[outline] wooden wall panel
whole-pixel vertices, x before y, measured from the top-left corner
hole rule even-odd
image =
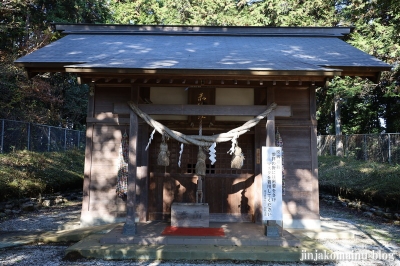
[[[100,88],[96,88],[95,95],[95,114],[110,112],[112,113],[114,108],[114,103],[123,103],[129,101],[131,98],[131,91],[130,87],[121,87],[117,88],[109,87],[111,88],[106,87],[102,87]]]
[[[292,110],[292,117],[288,118],[278,118],[283,120],[298,119],[309,119],[310,115],[310,108],[309,89],[282,88],[275,89],[275,101],[278,105],[287,106],[291,106]]]
[[[125,209],[125,202],[116,196],[116,189],[119,160],[119,149],[121,144],[122,134],[129,128],[125,126],[107,125],[95,125],[94,127],[92,157],[92,166],[90,186],[90,210],[94,212],[101,210],[111,216],[114,216],[119,213],[121,209]]]
[[[291,106],[293,115],[289,118],[276,117],[276,124],[283,139],[285,158],[286,194],[284,198],[286,214],[291,214],[293,219],[314,218],[318,210],[315,187],[317,181],[313,173],[312,138],[311,114],[310,89],[296,89],[287,87],[274,89],[274,101],[279,105]],[[142,172],[138,177],[137,191],[136,204],[142,208],[148,207],[148,217],[141,216],[141,220],[145,219],[154,220],[169,220],[171,202],[195,202],[196,180],[194,173],[198,150],[197,146],[185,145],[182,157],[182,168],[178,167],[180,144],[174,140],[168,140],[170,155],[170,166],[165,167],[157,165],[157,158],[162,137],[157,133],[148,151],[144,151],[150,132],[145,124],[146,130],[139,130],[138,154],[137,163]],[[259,175],[261,168],[255,161],[256,149],[260,149],[265,144],[266,138],[265,121],[262,121],[252,133],[241,136],[238,141],[245,156],[244,166],[240,170],[230,169],[231,156],[227,152],[231,146],[230,142],[217,144],[217,162],[213,167],[207,159],[208,168],[204,189],[205,202],[209,203],[211,214],[245,214],[256,215],[259,206],[253,202],[258,202],[259,180],[255,183],[255,175]],[[90,185],[91,191],[89,208],[100,212],[107,212],[108,216],[122,217],[126,211],[125,201],[117,197],[115,192],[118,164],[118,153],[123,130],[128,130],[128,126],[94,124],[92,141],[93,141],[91,158],[92,166]],[[97,88],[95,95],[95,113],[100,117],[116,116],[112,114],[114,102],[125,102],[131,98],[130,88]],[[254,90],[262,95],[262,99],[255,95],[255,103],[266,104],[267,89]],[[112,97],[108,91],[113,90]],[[278,121],[285,121],[281,125]]]
[[[295,191],[312,191],[313,189],[313,176],[310,170],[311,169],[302,169],[296,168],[294,169],[285,169],[285,184],[286,192]]]
[[[314,126],[313,113],[314,111],[312,102],[316,100],[312,96],[314,93],[313,88],[299,89],[280,87],[276,87],[273,93],[259,92],[262,97],[272,97],[275,99],[264,99],[264,102],[275,102],[279,105],[291,106],[292,112],[292,117],[287,118],[277,117],[275,121],[276,127],[279,131],[283,141],[285,184],[285,195],[283,196],[284,206],[284,219],[295,220],[319,219],[318,194],[318,186],[317,176],[314,170],[313,139]],[[266,145],[266,124],[263,120],[256,128],[255,147],[256,149]],[[260,191],[256,187],[254,193],[255,201],[255,218],[256,222],[261,222]],[[256,169],[260,169],[256,173],[256,183],[261,184],[261,176],[257,174],[261,173],[261,168],[256,163]]]
[[[285,196],[286,200],[284,206],[284,212],[290,215],[292,219],[319,219],[319,204],[318,200],[315,201],[315,191],[293,191],[291,192],[287,192]]]

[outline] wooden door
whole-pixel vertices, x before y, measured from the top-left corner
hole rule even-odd
[[[214,165],[207,159],[206,163],[207,167],[205,181],[203,185],[204,197],[204,202],[209,203],[210,213],[210,220],[228,221],[247,220],[252,219],[254,212],[252,203],[253,199],[254,165],[254,134],[245,134],[239,138],[238,143],[242,150],[245,157],[244,164],[241,169],[232,169],[230,165],[232,156],[228,152],[231,146],[231,142],[219,143],[217,145],[216,161]],[[150,155],[149,162],[150,177],[149,184],[149,220],[168,220],[170,217],[170,210],[172,202],[179,202],[192,203],[196,202],[197,177],[195,174],[195,167],[197,160],[198,147],[193,145],[184,145],[184,148],[181,159],[181,167],[178,166],[180,146],[180,143],[174,140],[167,141],[170,154],[170,166],[157,166],[157,158],[161,142],[161,138],[158,134],[153,141],[149,150]]]

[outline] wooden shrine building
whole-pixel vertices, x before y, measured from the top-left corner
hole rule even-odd
[[[130,107],[131,103],[158,124],[186,136],[215,136],[239,127],[265,111],[275,102],[277,106],[267,116],[235,139],[245,158],[240,168],[231,168],[232,155],[228,152],[232,146],[232,141],[218,142],[215,148],[215,163],[211,163],[208,152],[205,162],[205,176],[201,183],[202,201],[209,204],[209,221],[244,222],[261,223],[261,146],[275,146],[277,135],[284,150],[283,226],[287,228],[319,228],[319,209],[316,114],[316,88],[323,86],[334,76],[358,76],[377,81],[381,71],[390,70],[390,66],[344,42],[341,38],[350,33],[350,28],[339,27],[327,28],[224,27],[56,24],[56,30],[63,32],[66,36],[16,61],[16,65],[24,67],[31,76],[42,72],[62,72],[75,73],[81,83],[90,85],[89,106],[87,116],[86,148],[81,226],[119,222],[130,223],[171,219],[171,206],[174,202],[195,203],[198,190],[196,171],[199,147],[191,144],[183,144],[165,134],[159,134]],[[128,172],[126,195],[118,196],[116,192],[119,178]],[[161,144],[167,144],[168,165],[158,165]]]

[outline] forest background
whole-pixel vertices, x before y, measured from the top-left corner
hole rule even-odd
[[[62,37],[60,33],[52,31],[51,22],[78,23],[92,23],[150,25],[201,25],[224,26],[305,26],[330,27],[349,26],[354,28],[345,41],[369,54],[381,59],[392,66],[392,70],[383,73],[378,83],[358,78],[334,78],[327,87],[317,88],[318,120],[318,134],[335,134],[335,102],[341,112],[341,131],[345,134],[379,133],[383,132],[394,133],[400,131],[400,0],[356,0],[352,1],[318,0],[138,0],[134,1],[114,0],[3,0],[0,4],[0,118],[17,120],[83,130],[85,129],[88,87],[78,84],[75,76],[64,73],[45,73],[28,78],[23,69],[14,66],[13,62],[18,58],[42,47]]]

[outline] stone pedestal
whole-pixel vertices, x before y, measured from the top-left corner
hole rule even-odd
[[[208,203],[173,203],[171,207],[171,226],[180,227],[209,227],[209,208]]]
[[[282,237],[283,235],[283,229],[282,227],[278,225],[276,221],[270,220],[272,221],[269,221],[264,225],[265,229],[265,235],[268,237]]]

